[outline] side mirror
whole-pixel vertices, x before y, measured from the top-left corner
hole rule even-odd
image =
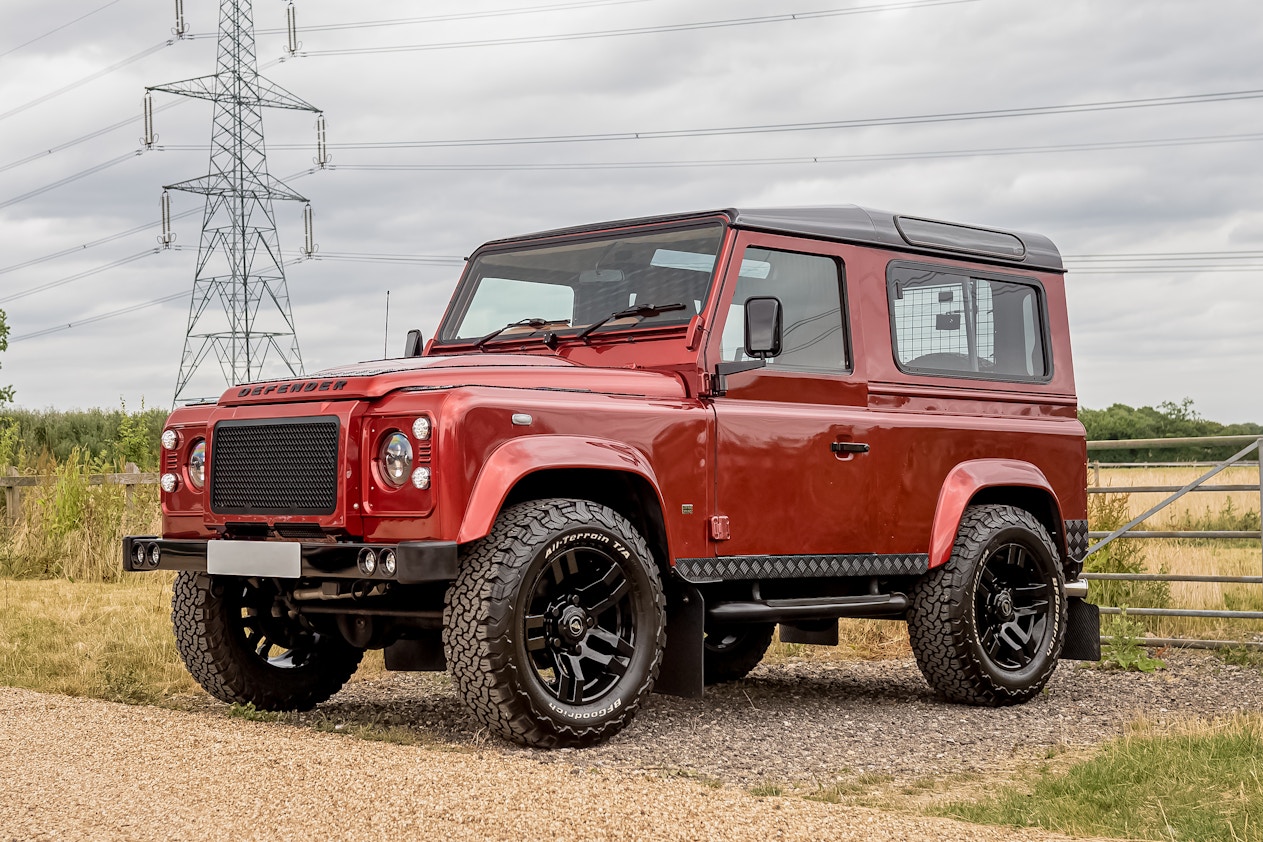
[[[413,329],[408,331],[405,342],[403,355],[405,358],[418,357],[422,356],[423,344],[423,338],[420,330]]]
[[[750,297],[745,303],[744,309],[745,321],[745,331],[744,342],[746,355],[756,359],[765,359],[777,356],[782,352],[782,304],[776,297]]]

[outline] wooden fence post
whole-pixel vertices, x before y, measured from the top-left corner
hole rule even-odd
[[[15,485],[5,487],[6,517],[10,524],[16,524],[20,518],[21,508],[21,489]],[[19,475],[18,471],[15,467],[11,467],[8,472],[9,476],[15,477]]]
[[[135,484],[127,481],[124,485],[125,507],[124,516],[125,522],[129,522],[132,513],[135,488]],[[124,465],[124,472],[130,474],[140,474],[140,469],[135,463],[129,462]]]

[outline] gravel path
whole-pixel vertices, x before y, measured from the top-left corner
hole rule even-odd
[[[406,725],[433,740],[470,746],[493,746],[498,753],[591,767],[695,774],[744,788],[759,783],[828,783],[860,772],[887,774],[899,779],[965,771],[990,774],[1047,756],[1050,749],[1087,747],[1119,734],[1138,714],[1157,721],[1263,709],[1263,671],[1227,665],[1205,653],[1174,653],[1167,659],[1169,669],[1150,674],[1102,671],[1063,661],[1043,695],[1025,705],[995,709],[951,705],[935,699],[911,659],[823,664],[800,661],[759,667],[746,680],[710,689],[702,700],[687,700],[655,695],[625,731],[603,746],[577,751],[541,752],[511,747],[475,732],[444,676],[428,674],[393,674],[381,679],[354,683],[320,709],[320,715],[340,720]]]
[[[390,839],[496,840],[501,839],[821,840],[951,840],[963,842],[1050,838],[1043,835],[787,798],[758,799],[733,789],[711,789],[688,781],[550,763],[497,750],[455,751],[365,741],[281,725],[0,689],[0,840],[233,840]]]

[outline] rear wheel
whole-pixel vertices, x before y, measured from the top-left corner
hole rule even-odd
[[[752,669],[760,663],[769,647],[775,631],[775,623],[752,623],[746,624],[708,626],[705,631],[704,666],[704,679],[706,685],[738,680],[745,677]]]
[[[910,641],[919,666],[930,685],[949,700],[991,706],[1020,703],[1029,700],[1043,688],[1055,668],[1064,640],[1067,610],[1063,577],[1057,552],[1043,526],[1031,513],[1011,506],[987,505],[968,507],[963,517],[949,562],[925,575],[916,585],[908,617]]]
[[[474,716],[493,732],[523,744],[540,747],[589,745],[611,736],[627,724],[650,691],[660,666],[665,639],[665,601],[658,571],[646,543],[627,520],[609,508],[585,501],[553,499],[524,503],[501,512],[490,534],[466,549],[457,582],[449,589],[444,617],[444,650],[459,692]]]
[[[211,576],[204,573],[180,572],[173,585],[172,620],[178,650],[190,674],[209,694],[227,703],[252,704],[263,710],[307,710],[335,694],[356,670],[364,651],[348,645],[339,633],[324,634],[304,626],[279,609],[280,589],[269,579]]]

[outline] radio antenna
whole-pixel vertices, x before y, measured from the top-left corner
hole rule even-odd
[[[385,335],[383,345],[383,359],[388,359],[388,343],[389,323],[390,301],[390,290],[386,290],[386,296],[385,319]]]

